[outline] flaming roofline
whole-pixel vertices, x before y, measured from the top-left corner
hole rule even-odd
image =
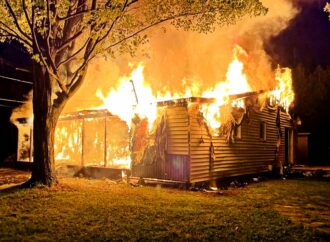
[[[167,106],[176,106],[185,105],[188,103],[210,103],[208,104],[215,103],[217,98],[192,97],[188,97],[184,98],[172,99],[168,100],[156,102],[158,107]],[[262,90],[258,90],[260,91],[247,92],[238,94],[230,95],[229,94],[229,99],[232,100],[238,99],[245,98],[257,95],[271,91],[272,90],[266,90],[268,91]]]
[[[88,110],[84,110],[73,112],[72,112],[61,114],[59,120],[69,120],[76,119],[89,118],[93,118],[109,116],[114,116],[108,110],[104,109],[86,109]]]

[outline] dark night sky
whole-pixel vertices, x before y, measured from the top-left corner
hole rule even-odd
[[[312,73],[319,64],[324,68],[330,68],[330,22],[327,15],[323,10],[326,0],[295,0],[296,3],[300,10],[296,17],[291,21],[288,27],[265,44],[265,49],[272,58],[274,65],[279,63],[282,66],[287,66],[293,68],[301,64],[306,71]],[[0,98],[6,98],[22,100],[24,96],[28,93],[31,86],[0,79]],[[28,68],[31,66],[28,56],[19,52],[17,45],[5,46],[0,46],[0,58],[4,58],[8,59],[10,63],[16,63],[19,67]],[[4,156],[3,152],[6,148],[7,143],[4,138],[9,119],[10,113],[10,109],[6,108],[0,106],[1,138],[0,137],[1,146],[0,159]],[[1,68],[0,72],[26,80],[31,80],[31,74],[17,71],[9,66]],[[326,128],[326,132],[323,132],[323,138],[321,134],[314,139],[318,140],[330,147],[330,144],[322,141],[326,138],[327,140],[330,134],[329,128]],[[313,117],[326,120],[321,125],[327,126],[327,122],[330,121],[329,113],[328,116]],[[307,120],[304,128],[307,130],[312,129],[312,123]],[[320,110],[327,110],[330,103],[324,103]],[[13,105],[12,103],[0,102],[3,105]],[[326,164],[330,164],[328,155]],[[318,142],[314,142],[317,147]],[[299,112],[303,112],[302,108]],[[312,117],[306,117],[307,119]],[[327,147],[322,148],[327,149]]]
[[[326,0],[311,1],[303,1],[301,0],[296,3],[301,10],[299,14],[292,20],[288,28],[287,28],[278,35],[271,39],[271,41],[267,44],[266,48],[270,55],[273,59],[273,63],[280,63],[281,66],[286,66],[293,67],[300,63],[306,68],[312,69],[319,65],[325,66],[330,65],[330,22],[327,14],[323,10]]]
[[[330,100],[330,22],[327,14],[323,10],[327,0],[300,0],[295,2],[300,9],[299,14],[294,18],[286,29],[273,38],[266,44],[265,49],[272,58],[274,64],[278,63],[282,66],[287,66],[293,69],[293,83],[295,94],[295,107],[294,111],[302,120],[302,124],[297,130],[311,133],[309,141],[309,155],[314,164],[330,165],[330,143],[329,139],[330,133],[330,114],[329,110]],[[305,80],[301,79],[297,73],[304,73]],[[324,73],[328,73],[324,79],[320,78]],[[316,70],[322,70],[322,74]]]

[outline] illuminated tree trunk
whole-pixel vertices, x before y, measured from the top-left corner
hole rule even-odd
[[[52,87],[54,80],[52,80],[45,68],[35,63],[34,72],[33,103],[33,111],[34,115],[33,126],[33,145],[34,149],[33,154],[33,161],[32,174],[31,178],[28,182],[28,186],[33,186],[39,183],[49,186],[57,182],[55,173],[54,150],[54,137],[56,125],[58,119],[64,103],[58,107],[53,107],[52,94]]]
[[[87,71],[87,64],[81,71],[81,75],[79,75],[79,81],[77,81],[75,86],[73,86],[69,94],[64,94],[63,92],[52,90],[57,87],[56,80],[47,72],[46,68],[35,62],[33,73],[34,75],[33,98],[33,112],[34,116],[33,123],[33,157],[32,175],[29,181],[24,184],[23,187],[30,187],[39,184],[50,186],[57,183],[57,180],[55,172],[55,168],[54,141],[56,125],[59,117],[66,103],[73,94],[79,89]]]

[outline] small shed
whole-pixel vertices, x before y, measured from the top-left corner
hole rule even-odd
[[[203,115],[201,106],[213,103],[213,99],[193,97],[171,100],[158,103],[159,115],[156,127],[152,135],[148,137],[144,136],[143,141],[135,133],[141,134],[141,126],[147,126],[141,121],[137,122],[132,132],[137,141],[133,140],[131,145],[132,153],[141,153],[132,157],[132,177],[152,178],[187,183],[203,182],[231,176],[236,176],[266,172],[278,168],[286,162],[293,162],[293,126],[290,115],[277,105],[272,105],[270,100],[264,97],[259,93],[247,93],[234,97],[239,99],[245,103],[245,108],[233,108],[231,104],[221,107],[224,119],[220,129],[214,134],[208,125]],[[149,143],[145,140],[149,139]]]

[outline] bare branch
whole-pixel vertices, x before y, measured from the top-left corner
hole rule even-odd
[[[75,77],[76,80],[74,81],[72,86],[70,87],[69,92],[69,96],[72,96],[81,85],[83,81],[87,71],[87,66],[88,62],[86,62],[83,68],[85,68],[84,70],[80,69],[82,70],[82,74],[80,71],[80,74]]]

